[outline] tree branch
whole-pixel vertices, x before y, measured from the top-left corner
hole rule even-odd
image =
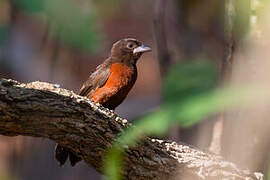
[[[115,113],[96,104],[84,97],[79,96],[70,91],[60,88],[56,85],[40,82],[36,82],[25,84],[10,80],[0,79],[0,134],[8,136],[24,135],[28,136],[48,138],[72,150],[79,156],[89,165],[101,172],[103,155],[111,145],[114,140],[124,128],[131,126],[126,120],[118,117]],[[261,173],[251,173],[245,170],[240,170],[232,163],[225,161],[222,157],[197,150],[188,146],[160,140],[146,138],[138,143],[135,147],[125,149],[125,166],[124,175],[126,179],[174,179],[181,176],[181,178],[190,179],[262,179]]]

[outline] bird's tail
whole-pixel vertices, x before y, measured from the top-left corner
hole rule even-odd
[[[64,165],[67,159],[69,158],[71,166],[73,166],[78,162],[82,160],[80,157],[76,156],[73,152],[66,148],[58,144],[56,144],[55,151],[55,158],[60,164],[60,166]]]

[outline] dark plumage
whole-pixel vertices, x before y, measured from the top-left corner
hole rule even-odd
[[[133,86],[137,78],[137,69],[136,64],[138,60],[144,52],[152,51],[150,47],[145,46],[139,41],[135,39],[131,38],[127,38],[118,41],[114,44],[111,50],[110,56],[101,64],[97,67],[95,71],[91,74],[80,90],[79,95],[88,97],[93,101],[101,104],[105,107],[114,110],[118,105],[122,103]],[[59,145],[56,146],[55,155],[56,159],[60,162],[60,165],[63,165],[69,156],[72,167],[82,158],[76,156],[73,152]]]

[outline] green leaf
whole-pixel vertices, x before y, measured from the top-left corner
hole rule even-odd
[[[104,165],[104,173],[106,177],[106,179],[111,180],[118,180],[122,179],[121,172],[121,171],[123,167],[123,150],[118,148],[115,145],[114,147],[109,150],[109,151],[105,156],[104,161],[103,159]]]
[[[238,108],[242,108],[251,105],[258,96],[255,96],[256,91],[250,87],[244,91],[240,88],[230,88],[214,90],[196,97],[191,98],[184,103],[186,104],[180,106],[178,110],[175,110],[175,118],[179,123],[182,127],[186,127],[191,126],[195,124],[201,120],[204,120],[207,116],[211,115],[237,107]]]
[[[43,11],[44,9],[44,5],[46,1],[47,0],[14,0],[15,3],[21,8],[30,13],[39,13]]]
[[[175,65],[169,72],[167,76],[164,80],[163,93],[163,99],[165,103],[169,103],[180,102],[184,100],[194,96],[208,91],[216,87],[218,76],[218,74],[214,65],[211,61],[201,60],[196,60],[198,61],[193,61],[189,63]]]
[[[8,26],[6,25],[0,24],[0,45],[5,41],[8,36]]]
[[[171,123],[165,119],[170,119],[168,116],[170,115],[163,109],[158,109],[160,110],[156,110],[156,112],[145,116],[142,120],[139,120],[133,124],[135,125],[130,127],[127,130],[122,133],[120,137],[117,141],[117,143],[118,141],[120,146],[129,146],[133,145],[136,141],[138,139],[144,135],[150,135],[150,134],[154,135],[158,135],[162,134],[166,132],[170,124]]]
[[[44,14],[46,18],[50,25],[50,29],[55,37],[58,38],[67,45],[72,47],[77,48],[88,51],[89,50],[95,51],[101,39],[101,33],[99,33],[95,26],[95,18],[94,14],[91,10],[91,6],[84,6],[84,4],[77,1],[71,0],[15,0],[15,3],[21,8],[27,12],[32,14],[33,18],[34,13]]]
[[[47,0],[45,6],[45,12],[49,20],[52,24],[53,32],[64,42],[69,45],[73,47],[78,48],[85,50],[95,50],[101,38],[100,34],[95,27],[95,19],[94,14],[89,11],[89,9],[85,10],[85,7],[75,1],[69,0]]]
[[[168,114],[164,120],[170,122],[178,122],[182,126],[192,125],[197,122],[201,118],[194,118],[202,116],[199,111],[197,114],[192,114],[193,118],[190,117],[190,114],[187,118],[184,114],[188,114],[186,108],[187,101],[191,104],[201,103],[204,96],[208,96],[208,93],[212,93],[215,89],[217,85],[218,75],[216,68],[212,62],[208,60],[203,59],[201,60],[191,61],[187,63],[178,64],[172,68],[169,72],[167,76],[164,80],[163,93],[163,99],[164,103],[162,106],[163,111]],[[188,108],[194,108],[189,106],[188,106]],[[198,109],[204,109],[203,108]]]

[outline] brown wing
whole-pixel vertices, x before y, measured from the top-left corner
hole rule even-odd
[[[80,90],[79,95],[84,96],[86,96],[90,98],[96,90],[104,85],[108,79],[110,75],[110,59],[107,59],[105,62],[98,66],[94,72],[90,75],[88,79],[83,85]]]

